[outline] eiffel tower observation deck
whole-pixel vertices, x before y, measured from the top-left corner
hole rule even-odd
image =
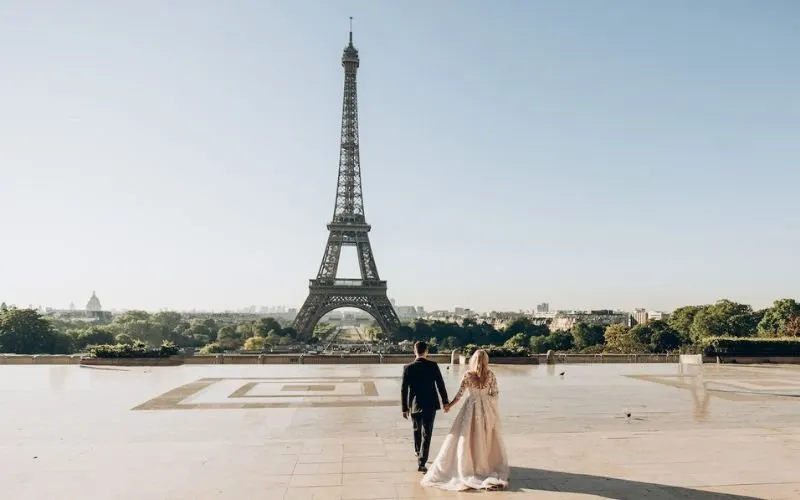
[[[387,282],[380,279],[369,239],[370,225],[366,222],[362,192],[358,123],[357,72],[360,65],[359,53],[353,44],[353,34],[351,25],[348,44],[344,49],[341,61],[344,71],[344,84],[338,176],[335,205],[332,220],[327,226],[329,233],[325,251],[316,278],[309,281],[309,295],[296,317],[295,330],[304,333],[311,333],[315,325],[323,315],[335,309],[346,307],[358,308],[372,315],[380,327],[387,333],[394,331],[401,326],[397,315],[387,296]],[[343,279],[337,275],[342,246],[356,246],[361,278],[357,279]]]

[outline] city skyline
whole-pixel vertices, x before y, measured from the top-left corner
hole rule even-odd
[[[630,312],[634,318],[639,313],[660,315],[669,314],[673,310],[664,310],[645,307],[637,307],[630,309],[609,306],[601,308],[571,307],[555,308],[549,303],[539,303],[526,308],[484,310],[456,305],[437,308],[429,308],[424,305],[399,304],[390,297],[391,304],[401,316],[408,316],[408,309],[423,311],[427,314],[449,312],[457,316],[482,315],[495,312],[500,314],[517,313],[524,313],[542,317],[555,315],[557,313],[612,311],[617,312]],[[298,307],[284,304],[274,305],[260,305],[252,304],[226,309],[207,309],[195,308],[179,309],[167,307],[146,308],[116,307],[101,307],[98,294],[94,290],[85,307],[78,307],[72,300],[67,307],[50,304],[19,304],[0,301],[10,307],[17,307],[30,308],[48,311],[76,311],[84,310],[92,312],[107,311],[115,313],[134,310],[143,310],[148,312],[171,311],[186,313],[224,313],[270,315],[292,315],[297,313]],[[332,311],[332,313],[359,310],[353,307],[343,307]]]
[[[781,297],[797,297],[800,277],[793,255],[800,246],[800,227],[793,214],[800,148],[795,137],[800,124],[800,70],[793,61],[800,39],[792,24],[800,10],[793,2],[755,3],[717,0],[698,5],[681,1],[652,7],[625,0],[612,5],[539,3],[486,5],[480,2],[383,4],[350,1],[336,7],[323,2],[224,5],[198,0],[190,9],[146,1],[124,6],[99,3],[50,12],[21,2],[4,8],[0,21],[7,78],[0,80],[0,211],[6,236],[0,250],[0,301],[18,304],[84,304],[74,290],[98,290],[102,303],[129,309],[234,310],[256,302],[300,307],[318,263],[324,228],[333,206],[342,90],[339,57],[347,39],[347,16],[354,15],[354,37],[361,55],[359,108],[365,205],[382,274],[398,304],[422,304],[430,310],[462,306],[484,311],[530,309],[543,300],[567,309],[638,308],[664,310],[726,298],[762,308]],[[342,252],[343,277],[356,276],[355,253]]]

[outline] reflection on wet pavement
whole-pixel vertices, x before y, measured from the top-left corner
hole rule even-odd
[[[412,452],[410,425],[399,412],[400,366],[372,365],[216,365],[102,370],[55,366],[0,366],[0,471],[5,489],[2,499],[65,498],[99,499],[124,498],[202,499],[207,498],[394,498],[459,497],[419,488]],[[796,464],[800,462],[800,367],[705,365],[681,371],[677,365],[604,365],[496,366],[501,392],[503,427],[514,472],[510,491],[490,494],[498,498],[800,498],[800,480],[796,479]],[[433,447],[439,446],[454,416],[455,412],[437,416]],[[449,391],[455,393],[463,367],[443,371]]]

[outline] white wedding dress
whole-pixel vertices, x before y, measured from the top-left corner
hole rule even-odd
[[[432,465],[421,481],[421,485],[456,491],[504,488],[508,486],[509,466],[505,447],[500,432],[500,420],[498,406],[498,397],[499,393],[494,372],[489,372],[486,382],[481,383],[476,374],[468,371],[462,379],[458,392],[452,401],[460,400],[465,391],[468,392],[447,436],[439,452]]]

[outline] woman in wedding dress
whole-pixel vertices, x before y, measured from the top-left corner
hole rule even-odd
[[[421,485],[430,486],[453,491],[499,489],[508,487],[509,469],[507,455],[500,431],[500,418],[498,408],[498,397],[499,393],[495,376],[488,366],[488,354],[483,350],[477,350],[471,358],[468,371],[464,374],[458,392],[449,405],[445,406],[445,412],[449,411],[467,392],[464,403],[455,419],[433,464],[421,481]]]

